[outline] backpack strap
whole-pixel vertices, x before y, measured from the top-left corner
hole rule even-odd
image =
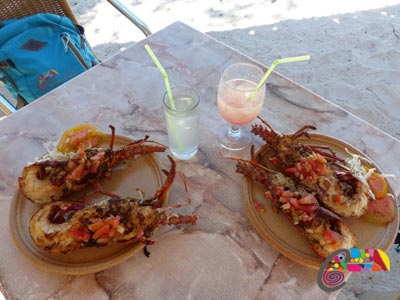
[[[1,61],[0,62],[0,69],[12,67],[15,67],[14,63],[9,59]]]

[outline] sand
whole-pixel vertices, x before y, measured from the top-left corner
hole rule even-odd
[[[267,65],[277,58],[307,54],[311,56],[310,62],[278,66],[277,71],[369,122],[393,137],[400,139],[400,0],[340,0],[332,1],[310,0],[273,0],[269,1],[257,0],[158,0],[125,0],[124,4],[147,23],[154,33],[177,19],[229,45]],[[96,52],[102,59],[106,59],[143,38],[143,34],[104,0],[76,0],[69,2],[80,23],[85,27],[87,38]],[[371,274],[353,274],[342,291],[338,299],[400,299],[400,255],[391,249],[389,253],[391,260],[392,268],[391,272]]]

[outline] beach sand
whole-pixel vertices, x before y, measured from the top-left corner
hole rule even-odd
[[[254,58],[267,66],[277,58],[309,54],[312,60],[305,62],[278,66],[276,71],[294,80],[300,84],[367,121],[395,138],[400,139],[400,1],[382,0],[340,0],[332,1],[310,0],[277,0],[265,1],[243,0],[239,1],[225,0],[145,0],[127,0],[121,2],[147,23],[154,33],[173,22],[179,20]],[[143,34],[105,0],[75,0],[69,2],[79,21],[85,27],[87,39],[101,59],[106,59],[144,38]],[[357,299],[361,300],[376,299],[400,299],[400,255],[392,248],[389,253],[392,268],[390,272],[369,274],[353,274],[343,289],[338,299]]]

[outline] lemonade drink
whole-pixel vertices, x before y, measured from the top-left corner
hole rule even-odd
[[[232,124],[241,126],[250,122],[255,119],[262,109],[265,93],[265,89],[260,90],[249,100],[250,93],[256,88],[256,83],[243,79],[233,79],[226,82],[221,82],[220,85],[217,100],[218,107],[221,114],[225,120]]]
[[[197,92],[189,87],[176,87],[172,89],[175,108],[172,108],[167,95],[164,96],[164,108],[168,134],[169,149],[175,158],[185,160],[192,158],[198,152],[199,130],[199,116],[197,107],[199,103],[199,96]]]

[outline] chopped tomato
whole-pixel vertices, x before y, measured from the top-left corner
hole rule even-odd
[[[284,188],[280,186],[278,186],[275,188],[275,192],[277,196],[281,196],[284,191]]]
[[[271,191],[267,191],[264,193],[264,197],[267,199],[272,199],[272,195]]]
[[[120,222],[120,217],[119,215],[115,217],[114,217],[104,220],[95,220],[98,221],[94,223],[89,225],[88,227],[93,233],[94,231],[93,237],[94,239],[111,237],[110,238],[114,237],[119,234],[118,229]]]
[[[93,235],[93,239],[103,238],[107,238],[110,231],[110,226],[108,223],[97,230]]]
[[[327,228],[324,234],[324,239],[330,244],[336,244],[340,241],[341,235],[338,233]]]
[[[86,232],[82,230],[75,229],[72,229],[68,230],[68,232],[75,240],[87,242],[90,240],[90,233]]]
[[[82,163],[78,165],[67,175],[67,179],[70,180],[75,180],[77,181],[81,179],[85,176],[87,172],[86,173],[86,168],[85,163]]]
[[[370,176],[368,177],[367,181],[370,188],[376,198],[381,198],[385,197],[388,192],[388,185],[386,181],[382,176],[375,172],[372,172]]]
[[[332,199],[334,202],[339,204],[342,203],[343,199],[343,195],[337,194],[339,195],[334,195],[333,194]]]
[[[264,206],[258,201],[254,201],[254,205],[255,209],[259,212],[264,212],[265,210]]]
[[[311,194],[307,194],[305,195],[301,198],[299,199],[299,203],[302,204],[310,204],[317,205],[318,203],[318,202],[315,197]]]
[[[117,216],[107,220],[107,223],[111,225],[113,228],[117,228],[120,223],[120,217],[119,215]]]
[[[285,173],[288,174],[293,174],[293,175],[297,173],[298,173],[298,169],[295,167],[292,167],[285,169]]]
[[[303,210],[301,211],[309,213],[314,211],[316,206],[314,205],[304,205],[300,204],[298,200],[294,198],[290,198],[290,203],[293,208],[297,211],[298,210]]]
[[[97,222],[89,225],[88,227],[90,231],[95,232],[99,229],[103,227],[105,224],[104,222],[100,221]]]
[[[326,164],[327,162],[325,158],[321,155],[317,153],[316,156],[315,161],[322,164]]]
[[[292,193],[288,190],[284,190],[286,191],[283,191],[281,196],[285,198],[289,198],[292,197]]]

